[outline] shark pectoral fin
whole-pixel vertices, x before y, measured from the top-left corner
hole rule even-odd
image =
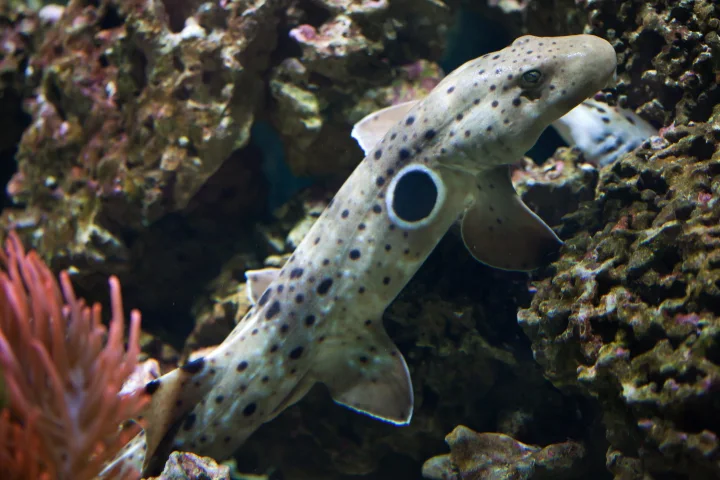
[[[278,277],[280,270],[279,268],[270,267],[270,268],[255,270],[247,270],[245,273],[246,281],[246,292],[251,305],[256,304],[259,298],[271,283]]]
[[[343,342],[338,339],[332,340],[326,345],[330,350],[319,357],[320,362],[312,375],[327,386],[334,401],[353,410],[396,425],[405,425],[410,422],[413,410],[414,396],[408,368],[404,358],[390,339],[378,319],[367,325],[367,329],[358,335],[354,332],[348,332],[352,337],[352,343]]]
[[[477,178],[478,191],[476,201],[465,213],[462,222],[462,238],[470,253],[479,261],[496,268],[508,270],[529,271],[550,263],[559,252],[562,242],[553,231],[534,213],[524,204],[513,188],[507,166],[502,166],[479,174]]]
[[[392,127],[405,117],[410,110],[419,102],[417,101],[410,101],[403,103],[397,104],[374,112],[368,115],[355,124],[352,130],[351,135],[358,143],[366,155],[384,136]]]

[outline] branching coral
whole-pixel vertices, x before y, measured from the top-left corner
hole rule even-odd
[[[123,344],[124,317],[119,280],[110,277],[111,313],[109,331],[102,325],[100,304],[88,306],[83,299],[75,296],[68,273],[62,272],[58,281],[34,250],[26,255],[18,236],[11,232],[6,244],[6,252],[0,252],[3,270],[0,274],[0,371],[3,375],[9,403],[0,416],[0,477],[9,480],[54,480],[67,479],[80,480],[94,478],[105,463],[123,446],[135,429],[130,428],[120,433],[120,425],[138,414],[146,400],[143,389],[121,393],[122,385],[136,367],[139,350],[140,312],[132,311],[128,347]],[[116,472],[118,478],[137,478],[137,472]]]

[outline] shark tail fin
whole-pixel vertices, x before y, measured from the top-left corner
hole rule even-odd
[[[387,334],[380,320],[369,319],[356,322],[363,330],[352,329],[342,332],[341,336],[329,337],[324,340],[323,350],[319,351],[316,363],[311,373],[316,380],[325,384],[335,402],[358,412],[395,425],[407,425],[411,421],[414,403],[414,395],[408,368],[404,358]]]

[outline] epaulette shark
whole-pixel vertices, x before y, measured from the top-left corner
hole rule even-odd
[[[546,127],[607,84],[616,69],[616,52],[608,42],[591,34],[548,38],[523,36],[504,49],[467,62],[443,79],[429,95],[410,107],[387,108],[368,119],[356,133],[367,153],[281,269],[247,273],[254,304],[221,345],[144,386],[152,401],[143,416],[146,431],[125,449],[116,462],[137,462],[145,474],[161,469],[170,451],[188,451],[222,460],[232,454],[255,430],[301,399],[318,381],[326,385],[335,402],[394,425],[408,425],[413,413],[414,394],[406,362],[383,328],[382,315],[451,226],[460,219],[462,237],[471,255],[481,262],[500,269],[530,271],[550,262],[563,244],[553,231],[519,199],[510,181],[508,165],[520,160]]]

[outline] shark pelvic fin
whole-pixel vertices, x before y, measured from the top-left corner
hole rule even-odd
[[[396,124],[405,117],[414,106],[418,104],[418,101],[409,101],[381,109],[368,115],[355,124],[350,135],[358,142],[365,155],[379,143],[387,132]]]
[[[477,178],[478,191],[475,203],[466,211],[462,220],[462,237],[465,245],[475,259],[493,267],[506,270],[529,271],[550,263],[559,252],[562,242],[553,231],[533,212],[524,204],[513,188],[507,166],[501,166],[480,173]]]
[[[395,425],[408,425],[412,417],[414,397],[410,375],[405,360],[385,331],[380,320],[361,323],[364,328],[361,332],[353,331],[344,333],[352,336],[353,342],[344,342],[339,338],[328,338],[324,343],[324,351],[320,353],[316,366],[311,373],[313,377],[327,386],[335,402],[358,412]]]
[[[279,275],[280,269],[273,267],[255,270],[247,270],[245,273],[246,281],[246,292],[251,305],[256,304],[258,300],[263,293],[269,286]]]

